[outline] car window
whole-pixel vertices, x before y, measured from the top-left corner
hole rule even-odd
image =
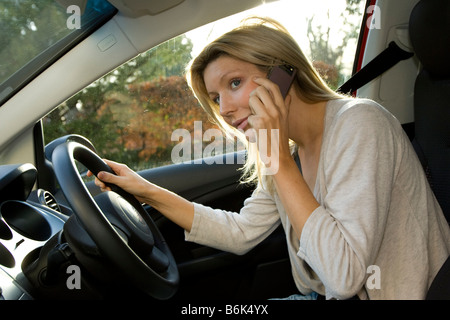
[[[7,99],[67,50],[78,42],[109,18],[116,10],[105,0],[87,0],[85,7],[70,4],[64,5],[65,1],[45,0],[5,0],[0,2],[0,104]]]
[[[269,16],[278,20],[291,32],[326,82],[335,89],[351,76],[357,41],[365,4],[363,0],[323,0],[319,1],[281,0],[221,20],[191,31],[170,40],[140,55],[98,80],[62,104],[43,120],[46,144],[60,136],[72,133],[80,134],[92,141],[101,156],[125,163],[137,170],[186,161],[242,149],[241,145],[234,141],[226,140],[210,122],[189,89],[184,77],[185,67],[203,46],[225,32],[237,26],[242,19],[252,15]]]

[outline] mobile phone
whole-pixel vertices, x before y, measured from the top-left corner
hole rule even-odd
[[[279,86],[283,98],[285,98],[295,78],[296,72],[297,74],[297,69],[289,65],[278,65],[280,66],[275,66],[269,71],[268,78]]]

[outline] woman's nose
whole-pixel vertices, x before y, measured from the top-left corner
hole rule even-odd
[[[220,114],[223,118],[224,117],[230,116],[235,110],[235,108],[234,104],[230,98],[226,96],[221,96],[220,99],[219,104],[220,110],[219,108]]]

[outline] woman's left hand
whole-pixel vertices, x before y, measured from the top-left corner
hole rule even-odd
[[[266,166],[266,168],[270,168],[270,173],[276,174],[279,167],[280,157],[290,156],[289,141],[289,123],[288,119],[291,100],[290,94],[284,100],[277,84],[266,78],[255,78],[253,81],[259,85],[250,95],[249,104],[253,114],[247,118],[252,128],[254,136],[249,138],[250,141],[256,142],[260,155],[261,159]]]

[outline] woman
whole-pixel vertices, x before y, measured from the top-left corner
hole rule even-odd
[[[186,230],[186,240],[241,254],[247,252],[266,237],[281,223],[285,231],[294,280],[302,298],[315,298],[319,293],[327,298],[346,299],[353,297],[364,299],[423,299],[431,281],[450,252],[450,232],[442,212],[431,191],[419,162],[400,124],[390,113],[373,101],[356,99],[338,95],[326,86],[293,39],[281,25],[270,19],[256,19],[224,35],[207,46],[193,61],[188,72],[188,81],[201,105],[217,124],[226,132],[240,132],[243,139],[248,139],[248,158],[245,168],[245,180],[258,183],[255,192],[245,203],[239,214],[216,210],[186,200],[143,179],[124,165],[107,161],[118,176],[100,172],[96,184],[106,191],[105,182],[116,184],[150,205]],[[278,86],[267,78],[269,71],[277,65],[290,65],[297,69],[296,78],[286,98],[282,97]],[[260,154],[262,142],[266,143],[265,150],[270,150],[270,162]],[[261,132],[277,133],[263,136]]]

